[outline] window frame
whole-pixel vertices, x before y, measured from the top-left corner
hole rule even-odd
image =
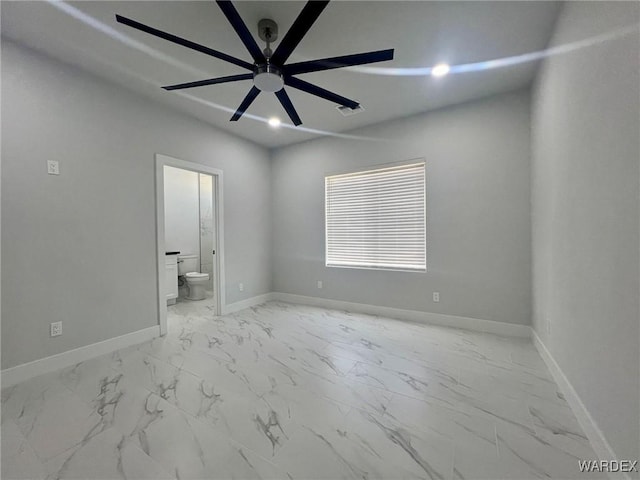
[[[325,268],[332,268],[345,269],[390,272],[421,274],[427,273],[428,269],[428,265],[427,246],[428,242],[427,231],[427,162],[424,156],[403,161],[362,166],[347,170],[329,172],[325,172],[324,177],[324,194],[323,199],[324,205],[324,241],[324,264]],[[335,265],[328,263],[328,249],[329,243],[328,238],[327,215],[327,182],[329,177],[344,175],[354,175],[383,169],[407,166],[416,164],[424,164],[424,170],[424,269],[395,268],[380,266]]]

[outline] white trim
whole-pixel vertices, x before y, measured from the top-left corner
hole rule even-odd
[[[221,315],[225,310],[225,270],[224,257],[223,176],[224,171],[201,164],[182,160],[162,154],[156,153],[155,157],[156,169],[156,233],[157,267],[158,321],[161,335],[165,335],[167,331],[167,307],[165,293],[165,277],[164,273],[165,253],[164,196],[164,166],[169,166],[191,171],[213,175],[213,187],[215,222],[216,223],[215,234],[216,253],[214,257],[214,282],[216,315]]]
[[[273,300],[274,300],[274,293],[267,293],[260,295],[256,296],[246,299],[227,305],[223,313],[224,314],[229,314],[257,305]]]
[[[371,170],[399,167],[416,163],[425,163],[425,167],[427,161],[426,157],[416,157],[409,159],[384,163],[351,168],[343,170],[325,172],[324,174],[325,178],[329,176],[333,176],[355,174]]]
[[[5,369],[0,372],[2,387],[10,386],[40,375],[71,366],[89,359],[150,340],[159,335],[159,326],[155,325],[144,329],[78,348]]]
[[[541,340],[535,330],[531,328],[533,341],[535,346],[564,395],[566,400],[590,442],[593,449],[600,460],[618,460],[613,450],[595,421],[591,416],[581,399],[547,348]],[[607,475],[613,479],[631,479],[631,477],[625,473],[621,472],[616,473],[611,472]]]
[[[507,336],[530,338],[531,330],[529,326],[474,318],[427,312],[394,308],[315,297],[297,295],[293,294],[275,292],[271,294],[271,299],[297,304],[302,304],[376,315],[419,323],[430,324],[458,328]]]
[[[158,322],[160,335],[165,335],[167,332],[167,311],[166,306],[162,307],[163,300],[166,304],[166,287],[165,283],[166,275],[163,275],[164,271],[161,266],[166,263],[166,251],[164,247],[165,232],[164,223],[164,168],[159,162],[157,154],[156,157],[156,171],[155,179],[156,201],[156,233],[157,237],[156,241],[157,255],[156,270],[158,301]],[[162,249],[161,247],[159,239],[162,239]]]

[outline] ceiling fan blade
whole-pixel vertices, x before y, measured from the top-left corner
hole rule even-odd
[[[318,86],[296,78],[287,76],[285,79],[285,84],[308,93],[333,102],[354,109],[358,107],[359,103],[329,91]]]
[[[253,78],[253,74],[249,73],[247,74],[241,74],[215,78],[198,81],[179,84],[172,85],[168,86],[163,86],[162,88],[168,91],[198,87],[217,84],[239,81],[244,80],[248,80]]]
[[[249,70],[253,70],[253,65],[247,62],[232,56],[174,35],[154,28],[143,24],[131,19],[116,14],[117,22],[166,40],[200,52],[228,62]]]
[[[278,99],[296,127],[302,124],[302,122],[295,109],[288,95],[283,88],[275,93]]]
[[[379,62],[385,61],[393,59],[394,53],[394,49],[390,49],[349,55],[321,59],[290,64],[285,66],[286,74],[293,75],[333,69]]]
[[[297,18],[278,46],[271,58],[271,62],[279,66],[282,66],[322,12],[330,1],[321,1],[309,0]]]
[[[236,32],[256,63],[263,63],[266,61],[263,53],[257,44],[254,38],[248,29],[246,25],[233,5],[230,0],[216,0],[216,2]]]
[[[244,114],[246,110],[259,94],[260,90],[253,86],[238,108],[237,110],[231,118],[230,121],[236,121]]]

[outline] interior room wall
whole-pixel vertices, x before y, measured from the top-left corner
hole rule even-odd
[[[273,245],[273,291],[376,305],[522,324],[530,323],[531,276],[530,271],[530,143],[529,94],[521,91],[349,132],[366,140],[326,137],[272,151]],[[413,273],[324,267],[324,177],[328,174],[344,172],[416,158],[426,159],[427,184],[427,273]],[[432,302],[433,291],[440,291],[440,303]],[[323,280],[323,290],[317,289],[317,280]]]
[[[226,304],[270,292],[271,273],[270,166],[268,151],[84,72],[2,39],[2,264],[2,369],[157,325],[156,243],[155,222],[155,153],[159,153],[221,169],[224,173],[224,189]],[[63,336],[49,338],[49,322],[63,321]],[[47,159],[60,161],[60,176],[47,175]],[[244,282],[244,292],[238,290],[238,282]]]
[[[215,229],[213,202],[213,176],[199,173],[200,196],[199,200],[200,214],[199,222],[200,248],[200,273],[209,273],[209,289],[213,289],[213,251],[215,248],[214,227]]]
[[[198,173],[168,166],[164,166],[165,242],[166,251],[179,251],[183,254],[195,254],[200,255],[200,212],[199,177]]]
[[[535,330],[563,371],[620,460],[636,460],[640,451],[639,260],[639,177],[640,87],[638,46],[640,42],[638,27],[640,3],[635,2],[565,2],[550,46],[555,47],[589,39],[581,48],[545,59],[535,85],[532,112],[533,162],[532,166],[533,276],[533,323]],[[619,35],[628,26],[635,30],[633,34],[603,41],[601,35]]]

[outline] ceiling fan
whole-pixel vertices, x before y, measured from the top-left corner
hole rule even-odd
[[[245,112],[261,91],[274,93],[293,122],[298,127],[302,122],[284,88],[285,85],[353,109],[359,106],[357,102],[295,77],[300,74],[385,61],[393,59],[394,50],[390,49],[287,64],[286,61],[330,1],[308,1],[276,49],[272,52],[270,45],[278,38],[278,26],[272,19],[263,19],[258,22],[259,37],[266,42],[266,48],[261,50],[230,0],[216,0],[216,2],[238,35],[253,59],[251,63],[169,33],[156,29],[120,15],[116,15],[117,22],[158,37],[236,65],[251,72],[161,87],[169,91],[246,80],[253,80],[252,87],[230,120],[237,121]]]

